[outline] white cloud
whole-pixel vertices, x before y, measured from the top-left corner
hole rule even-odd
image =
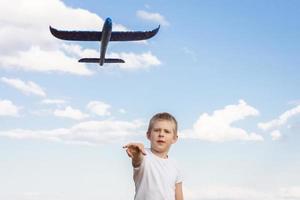
[[[84,64],[78,63],[77,58],[73,57],[66,56],[64,52],[58,49],[56,50],[43,50],[38,46],[31,46],[30,48],[24,51],[20,51],[15,55],[0,56],[1,59],[0,64],[8,68],[16,68],[26,70],[36,71],[43,72],[61,72],[70,73],[78,75],[90,75],[94,73],[88,69]]]
[[[0,98],[0,116],[10,116],[15,117],[19,116],[19,112],[20,108],[12,103],[11,101],[7,100],[1,100]]]
[[[10,79],[2,76],[1,81],[15,88],[23,93],[27,95],[33,94],[38,96],[45,97],[46,95],[46,94],[42,88],[34,82],[30,81],[25,82],[19,79]]]
[[[184,189],[185,197],[190,200],[206,199],[213,200],[229,200],[227,199],[234,200],[287,200],[285,199],[294,200],[300,200],[300,186],[295,186],[283,187],[278,189],[276,188],[270,191],[262,191],[255,188],[236,186],[209,186],[187,187],[185,185]]]
[[[78,109],[74,109],[70,106],[67,106],[64,110],[56,109],[53,113],[55,116],[69,118],[76,120],[81,120],[86,118],[90,116],[88,115],[83,113],[79,110]]]
[[[111,107],[110,105],[103,102],[97,101],[92,101],[88,103],[87,108],[88,110],[89,108],[90,112],[94,113],[100,116],[108,116],[112,114],[109,111],[109,110]]]
[[[129,53],[112,53],[108,54],[107,58],[120,58],[126,61],[122,64],[118,64],[116,65],[122,69],[129,70],[142,69],[146,69],[151,67],[152,66],[156,66],[161,64],[161,63],[158,58],[151,53],[152,52],[149,52],[141,54]]]
[[[124,109],[119,109],[119,111],[121,114],[125,114],[126,112],[126,110]]]
[[[47,48],[52,48],[56,46],[59,40],[54,39],[49,30],[49,25],[55,26],[57,28],[63,28],[70,29],[101,30],[104,20],[95,14],[83,9],[76,9],[66,6],[61,0],[46,0],[42,1],[30,0],[11,0],[9,4],[1,1],[1,7],[0,20],[7,23],[2,24],[0,31],[0,35],[6,39],[0,41],[1,46],[11,50],[22,49],[26,49],[32,45],[35,46],[39,46]]]
[[[98,27],[99,29],[103,22],[101,18],[94,14],[82,9],[75,9],[65,6],[63,2],[56,0],[34,1],[36,0],[12,0],[9,4],[2,1],[0,4],[1,7],[0,20],[6,22],[0,26],[0,37],[6,39],[0,41],[1,50],[0,51],[0,67],[5,68],[12,68],[26,70],[31,70],[43,72],[55,71],[59,71],[81,75],[92,75],[91,71],[87,69],[85,65],[77,63],[77,58],[67,56],[60,48],[62,41],[55,38],[50,34],[49,25],[57,26],[55,27],[90,29]]]
[[[109,142],[114,142],[122,140],[129,136],[141,134],[140,128],[145,125],[141,121],[135,120],[131,122],[127,121],[105,120],[103,121],[90,121],[82,122],[69,128],[61,128],[50,130],[32,130],[16,129],[4,131],[0,131],[0,136],[15,139],[25,139],[44,140],[56,142],[62,142],[72,144],[101,144]]]
[[[241,99],[237,105],[228,105],[223,109],[214,111],[212,115],[208,115],[207,113],[202,114],[193,126],[193,129],[189,130],[183,130],[180,135],[184,138],[190,138],[210,141],[215,142],[219,142],[235,140],[245,140],[262,141],[263,137],[255,133],[249,133],[241,128],[233,127],[232,123],[243,119],[249,116],[256,116],[260,113],[254,108],[250,106],[244,101]]]
[[[272,129],[277,128],[287,123],[287,122],[290,118],[300,114],[300,105],[297,106],[287,111],[282,114],[276,119],[274,119],[268,122],[263,123],[259,123],[258,126],[261,129],[266,131]]]
[[[184,187],[183,190],[184,190],[186,199],[193,200],[205,199],[214,200],[272,200],[270,199],[275,200],[274,195],[269,193],[265,193],[251,188],[246,187],[234,186],[201,186],[197,187]]]
[[[282,135],[280,131],[279,130],[275,130],[270,133],[270,134],[272,138],[272,140],[277,140],[281,139]]]
[[[285,187],[280,189],[280,196],[284,199],[299,200],[300,198],[300,186],[293,186],[289,187]]]
[[[65,100],[59,99],[45,99],[40,102],[43,104],[64,104],[67,102]]]
[[[137,16],[142,19],[150,21],[156,22],[164,26],[169,26],[170,24],[165,18],[165,17],[158,13],[152,13],[142,10],[138,10],[136,13]]]
[[[62,44],[62,49],[67,53],[72,55],[73,56],[84,58],[85,57],[89,57],[96,58],[100,56],[100,53],[98,51],[91,49],[83,49],[80,45],[74,44]]]
[[[63,200],[67,199],[65,198],[59,193],[43,191],[44,192],[30,191],[25,191],[27,192],[21,191],[20,191],[8,194],[1,192],[0,197],[2,199],[10,199],[27,200],[41,200],[39,199],[48,200],[54,200],[52,199],[59,200]]]

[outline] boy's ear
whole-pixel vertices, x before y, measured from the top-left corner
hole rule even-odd
[[[146,135],[147,135],[147,139],[150,140],[150,132],[147,132]]]
[[[173,138],[172,144],[176,143],[178,139],[178,134],[175,134]]]

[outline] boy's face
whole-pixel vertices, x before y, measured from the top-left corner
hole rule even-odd
[[[156,121],[155,121],[150,132],[147,133],[147,137],[150,141],[151,143],[151,148],[157,152],[162,153],[166,153],[168,152],[171,145],[176,142],[178,137],[177,134],[173,131],[175,130],[175,126],[174,122],[167,120],[158,120]]]

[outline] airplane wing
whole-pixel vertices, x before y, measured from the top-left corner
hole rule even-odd
[[[154,29],[151,31],[141,31],[123,32],[119,32],[115,31],[111,33],[111,36],[110,41],[132,41],[143,40],[148,39],[154,36],[159,30],[160,26],[157,27],[159,28]]]
[[[102,33],[103,32],[97,31],[66,31],[58,30],[50,26],[50,31],[54,37],[64,40],[81,41],[101,41]],[[143,40],[148,39],[154,36],[159,31],[160,25],[158,28],[154,29],[151,31],[140,31],[124,32],[120,31],[120,32],[116,31],[112,32],[111,35],[110,41],[132,41]]]
[[[102,33],[98,31],[64,31],[58,30],[50,26],[50,31],[54,37],[64,40],[82,41],[101,41]]]

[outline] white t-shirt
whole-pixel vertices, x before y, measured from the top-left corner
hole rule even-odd
[[[175,200],[175,184],[182,182],[182,176],[180,171],[175,161],[169,158],[165,159],[161,158],[156,155],[152,153],[150,149],[145,149],[147,154],[143,159],[142,163],[138,168],[134,168],[134,176],[133,176],[135,184],[135,200]]]

